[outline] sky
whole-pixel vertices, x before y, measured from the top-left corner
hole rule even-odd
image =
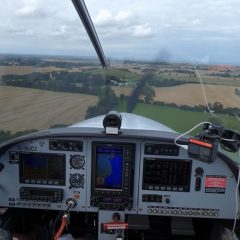
[[[84,0],[87,6],[107,58],[150,60],[154,60],[177,62],[185,62],[235,64],[240,65],[240,0],[234,0],[118,0]],[[76,12],[71,0],[0,0],[0,53],[48,54],[57,55],[92,56],[96,56],[95,52]]]

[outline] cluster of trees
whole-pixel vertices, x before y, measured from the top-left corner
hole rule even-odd
[[[142,93],[144,94],[144,99],[145,103],[150,103],[150,104],[154,102],[155,92],[153,87],[147,82],[147,84],[146,82]]]
[[[96,65],[97,67],[97,64],[93,62],[89,63],[91,62],[76,62],[66,61],[68,62],[62,61],[42,61],[41,64],[38,65],[38,67],[49,67],[66,68],[70,69],[73,68],[77,68],[92,65],[90,66]]]
[[[227,71],[226,72],[212,73],[208,74],[211,76],[221,77],[228,78],[234,77],[237,78],[235,77],[239,78],[240,76],[240,75],[232,75],[231,72]]]
[[[0,129],[0,144],[7,141],[21,136],[35,132],[36,132],[38,131],[34,129],[22,131],[15,132],[17,133],[12,133],[11,131],[7,130]],[[49,127],[50,129],[53,128],[60,128],[70,126],[66,124],[54,124]]]
[[[71,69],[72,68],[77,68],[92,65],[90,66],[95,66],[99,65],[97,61],[92,60],[78,61],[58,61],[54,61],[54,58],[50,60],[42,59],[41,57],[33,56],[24,56],[12,55],[8,55],[10,56],[5,56],[0,59],[0,65],[5,66],[10,66],[14,65],[19,66],[27,66],[46,67],[50,67],[67,68]]]
[[[239,96],[240,96],[240,89],[235,88],[237,89],[235,89],[235,94]]]
[[[208,111],[207,107],[204,105],[197,105],[193,106],[183,105],[178,105],[174,103],[168,103],[156,101],[152,103],[155,105],[158,105],[170,107],[176,107],[180,109],[190,111],[201,112]],[[219,102],[216,102],[212,104],[210,103],[208,104],[210,109],[217,113],[219,113],[231,115],[236,115],[240,116],[240,109],[236,107],[231,108],[233,107],[224,108],[223,104]]]
[[[196,78],[196,74],[195,71],[183,69],[176,69],[175,72],[180,73],[187,74],[191,74],[195,76]]]
[[[36,66],[41,65],[43,61],[39,58],[33,57],[25,57],[14,55],[10,56],[7,56],[0,59],[0,65],[5,66],[10,66],[14,65],[19,66]]]
[[[108,112],[117,108],[119,103],[119,99],[118,98],[112,89],[107,85],[101,87],[100,90],[98,97],[98,102],[96,106],[88,107],[87,112],[85,117],[86,119],[100,115],[102,115],[108,113]]]
[[[0,143],[2,143],[11,139],[15,138],[31,133],[35,132],[38,130],[33,130],[19,131],[15,133],[12,133],[8,130],[2,130],[1,128],[0,133]]]
[[[150,79],[152,79],[152,74],[148,74],[141,76],[141,77],[137,83],[136,87],[133,90],[131,96],[128,97],[127,104],[127,112],[132,112],[138,101],[139,97],[144,91],[146,84],[149,80]],[[146,92],[148,91],[147,89]],[[155,93],[154,94],[155,96]]]
[[[49,90],[54,91],[64,92],[81,93],[94,95],[98,95],[100,87],[105,84],[107,80],[104,79],[100,74],[96,75],[92,75],[89,73],[66,72],[64,71],[62,72],[52,72],[51,74],[47,73],[33,73],[25,75],[6,75],[1,78],[5,85],[10,85],[20,87],[33,88]]]
[[[186,82],[184,81],[172,79],[161,79],[153,78],[149,80],[149,84],[156,87],[167,87],[176,86],[184,84],[186,84]],[[190,82],[190,81],[187,83],[197,83],[195,82]]]

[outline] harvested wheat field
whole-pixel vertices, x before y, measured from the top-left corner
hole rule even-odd
[[[201,104],[203,105],[205,104],[203,92],[202,88],[200,84],[186,84],[178,86],[159,88],[155,88],[155,95],[154,101],[163,101],[169,103],[175,103],[179,105],[185,105],[192,106]],[[220,102],[226,107],[240,107],[240,97],[235,94],[236,87],[232,86],[213,85],[206,84],[204,87],[207,99],[209,103]]]
[[[94,106],[97,102],[97,97],[89,95],[81,94],[64,93],[47,91],[27,88],[22,88],[7,86],[0,86],[0,129],[9,130],[15,132],[30,129],[34,129],[38,130],[42,129],[46,129],[55,124],[72,124],[80,121],[85,118],[86,111],[89,106]]]

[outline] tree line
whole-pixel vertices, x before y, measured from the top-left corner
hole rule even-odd
[[[83,93],[83,94],[98,95],[100,87],[106,84],[106,81],[100,74],[92,75],[89,73],[66,72],[64,71],[62,72],[42,73],[38,73],[34,72],[34,73],[23,75],[6,75],[2,76],[2,80],[4,84],[13,86],[31,88],[41,89],[55,91],[60,92]]]
[[[174,103],[168,103],[160,101],[155,101],[151,104],[157,105],[169,107],[176,107],[182,110],[192,111],[197,112],[201,112],[208,111],[206,105],[196,105],[192,106],[186,105],[178,105]],[[209,103],[208,104],[209,107],[213,112],[222,114],[233,115],[233,116],[236,115],[240,116],[240,109],[236,107],[230,107],[224,108],[223,104],[220,102],[214,102],[213,104]]]

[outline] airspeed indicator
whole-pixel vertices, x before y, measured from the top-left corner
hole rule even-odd
[[[70,166],[74,169],[80,169],[84,167],[85,163],[84,156],[82,155],[73,155],[70,160]]]

